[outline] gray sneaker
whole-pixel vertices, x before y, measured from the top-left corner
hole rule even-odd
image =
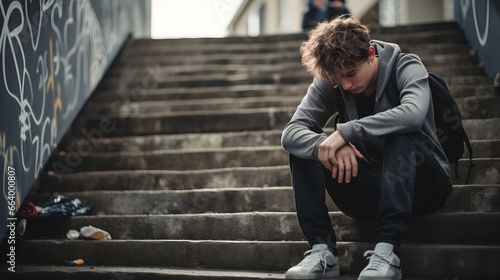
[[[381,242],[377,243],[374,251],[366,251],[363,255],[369,259],[369,264],[360,274],[358,280],[402,280],[402,275],[400,265],[400,259],[393,251],[393,245],[388,243]]]
[[[339,276],[339,269],[338,260],[336,256],[328,248],[327,244],[317,244],[313,245],[312,249],[305,252],[306,257],[298,264],[289,269],[286,273],[285,276],[286,279],[316,279]]]

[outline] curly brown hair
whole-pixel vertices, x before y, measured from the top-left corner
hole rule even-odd
[[[308,32],[309,40],[302,43],[300,50],[302,57],[302,64],[306,67],[307,71],[315,77],[326,80],[333,86],[338,85],[342,71],[345,67],[354,66],[364,61],[368,58],[370,37],[368,28],[362,24],[359,20],[349,15],[344,15],[332,20],[321,23],[315,28]]]

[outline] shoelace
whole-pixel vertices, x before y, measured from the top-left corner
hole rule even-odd
[[[303,254],[305,255],[309,254],[310,255],[303,260],[304,263],[308,263],[318,258],[312,255],[313,253],[317,253],[321,254],[322,259],[319,260],[324,262],[323,268],[324,267],[323,271],[323,275],[325,274],[327,265],[327,256],[325,251],[329,249],[325,249],[315,250],[312,249],[307,251]]]
[[[370,267],[367,269],[373,269],[378,271],[380,267],[384,264],[389,264],[389,262],[383,257],[375,253],[377,252],[373,251],[366,251],[363,256],[370,260]]]

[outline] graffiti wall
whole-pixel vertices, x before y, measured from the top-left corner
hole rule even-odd
[[[50,156],[91,94],[118,52],[141,19],[137,17],[137,11],[141,11],[144,1],[124,0],[2,0],[0,7],[0,101],[0,165],[3,194],[0,200],[0,235],[4,234],[10,221]]]
[[[491,77],[492,81],[500,82],[500,57],[499,53],[500,49],[500,1],[494,0],[454,0],[454,9],[455,19],[462,29],[465,31],[467,39],[478,54],[480,61],[484,63],[484,67],[487,74]]]

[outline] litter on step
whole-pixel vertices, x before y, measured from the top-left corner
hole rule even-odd
[[[88,225],[90,226],[85,226],[81,228],[79,232],[75,230],[69,230],[67,234],[66,233],[67,238],[71,240],[82,239],[105,240],[108,240],[112,239],[110,234],[107,232],[101,229]]]
[[[56,192],[49,197],[42,201],[38,203],[24,202],[21,206],[17,214],[17,216],[22,218],[31,219],[42,217],[63,217],[81,215],[85,215],[91,212],[91,208],[88,206],[82,206],[82,202],[77,198],[71,200],[67,197]]]

